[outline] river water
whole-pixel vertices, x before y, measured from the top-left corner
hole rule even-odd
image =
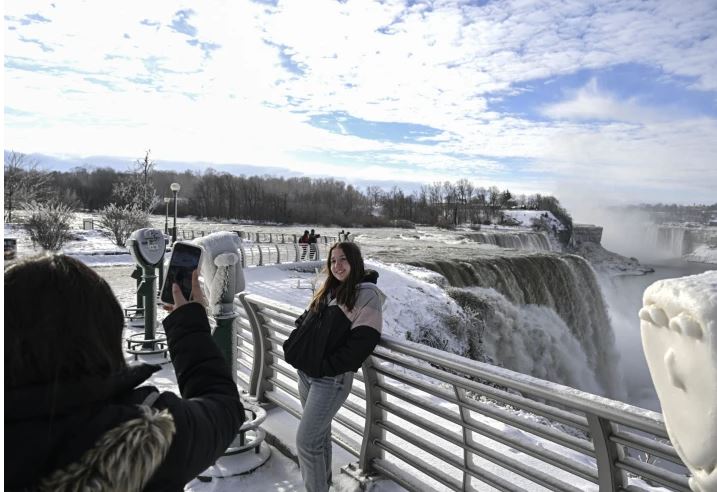
[[[662,411],[654,389],[642,348],[638,313],[642,305],[642,297],[645,289],[653,283],[659,280],[698,274],[711,270],[717,269],[717,264],[693,263],[678,259],[672,259],[648,264],[655,272],[640,276],[623,276],[608,278],[604,276],[598,276],[606,300],[621,359],[621,371],[624,376],[627,393],[627,403],[656,411]]]

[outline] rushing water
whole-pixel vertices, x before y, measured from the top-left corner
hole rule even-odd
[[[526,232],[506,233],[484,232],[473,232],[464,234],[466,238],[472,241],[484,244],[488,244],[504,248],[533,251],[552,251],[551,244],[546,233],[540,232]]]
[[[453,287],[465,290],[457,298],[464,308],[477,310],[486,323],[484,339],[487,353],[503,366],[508,368],[618,399],[625,397],[621,381],[618,355],[605,304],[592,268],[584,259],[573,255],[541,254],[524,254],[515,256],[477,257],[460,260],[450,259],[414,261],[410,263],[441,273]]]

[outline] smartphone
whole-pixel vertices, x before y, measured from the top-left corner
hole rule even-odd
[[[202,248],[193,244],[181,242],[176,242],[173,247],[172,253],[163,284],[160,297],[161,301],[168,304],[174,304],[172,292],[172,284],[177,282],[186,300],[190,300],[192,285],[192,273],[199,265],[202,253]]]

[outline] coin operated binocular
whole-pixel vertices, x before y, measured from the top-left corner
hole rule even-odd
[[[138,280],[137,295],[139,309],[141,299],[144,321],[144,333],[127,336],[128,353],[139,354],[146,354],[167,353],[166,337],[155,334],[157,299],[156,301],[157,285],[156,267],[162,269],[166,245],[165,235],[159,229],[151,228],[144,228],[135,231],[131,234],[127,242],[127,246],[138,267],[133,277]],[[141,268],[141,277],[138,275]]]

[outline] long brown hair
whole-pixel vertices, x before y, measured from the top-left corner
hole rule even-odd
[[[309,307],[313,312],[318,312],[323,304],[328,302],[328,296],[333,293],[339,304],[344,305],[350,310],[353,309],[357,296],[358,291],[357,286],[361,281],[365,274],[365,267],[359,246],[355,243],[351,242],[339,242],[332,245],[328,253],[324,270],[327,275],[326,281],[313,297]],[[331,259],[333,251],[338,248],[343,252],[351,268],[349,275],[345,282],[340,282],[333,274],[331,270]]]
[[[45,384],[53,381],[74,380],[89,376],[103,377],[126,367],[122,346],[122,333],[124,322],[122,309],[109,285],[91,268],[71,257],[56,254],[39,256],[20,261],[5,269],[5,385],[10,388],[33,384]]]

